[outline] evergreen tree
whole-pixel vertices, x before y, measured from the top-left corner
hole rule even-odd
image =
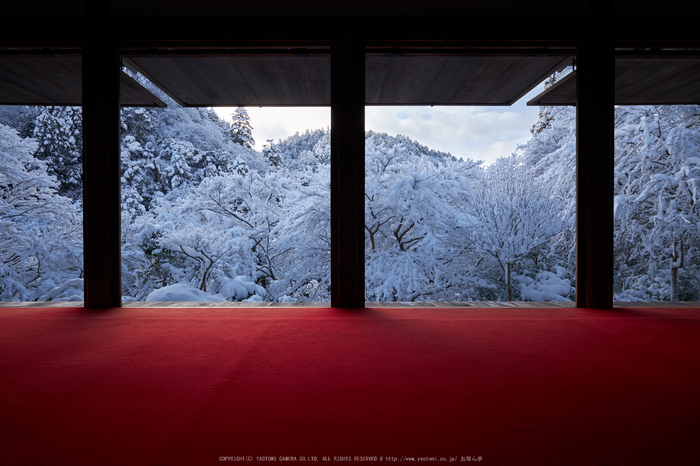
[[[276,167],[281,165],[282,161],[280,154],[281,152],[280,148],[274,144],[274,139],[269,139],[267,144],[263,146],[263,156],[266,161],[272,166]]]
[[[41,107],[33,106],[26,106],[4,105],[0,107],[0,124],[15,129],[21,138],[28,138],[32,137],[34,130],[36,118],[41,110]]]
[[[233,122],[230,129],[231,140],[235,143],[240,144],[251,149],[255,144],[252,134],[252,127],[250,122],[250,118],[244,107],[238,107],[232,115]]]
[[[56,177],[59,184],[57,193],[68,197],[74,200],[82,199],[82,161],[83,157],[82,128],[82,113],[80,107],[64,107],[54,106],[43,108],[36,118],[33,136],[39,145],[35,155],[37,159],[46,161],[48,174]]]

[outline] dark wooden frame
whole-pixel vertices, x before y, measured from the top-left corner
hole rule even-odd
[[[699,43],[692,14],[666,17],[601,16],[601,10],[583,14],[538,17],[538,26],[518,16],[442,15],[429,12],[422,16],[342,16],[307,16],[195,17],[111,16],[109,2],[93,2],[85,15],[60,18],[19,16],[10,19],[0,33],[0,50],[21,49],[74,50],[82,48],[85,161],[85,306],[93,308],[117,307],[121,305],[120,265],[119,114],[119,54],[144,53],[154,49],[226,50],[265,46],[270,49],[332,47],[332,114],[331,219],[332,227],[331,265],[333,306],[352,308],[364,306],[364,50],[414,49],[472,49],[490,53],[541,50],[565,54],[574,47],[578,55],[578,136],[577,307],[608,308],[612,306],[612,224],[613,108],[610,93],[615,84],[610,62],[615,46],[680,47]]]
[[[611,41],[590,40],[581,42],[577,47],[578,61],[577,153],[577,307],[612,308],[612,252],[613,220],[612,216],[613,130],[614,47]],[[361,308],[365,305],[364,248],[364,127],[365,45],[359,36],[350,36],[333,40],[331,51],[331,154],[331,306],[346,308]],[[114,99],[106,96],[104,86],[93,89],[86,85],[86,188],[85,254],[86,260],[86,307],[113,307],[121,305],[119,274],[120,258],[118,236],[104,235],[105,231],[118,232],[120,213],[113,205],[118,204],[119,187],[101,181],[106,173],[113,177],[118,168],[108,166],[111,161],[118,160],[118,137],[114,141]],[[108,157],[97,158],[101,165],[89,166],[96,160],[90,145],[95,138],[102,138]],[[86,48],[84,61],[99,60],[106,66],[108,54],[91,56],[92,48]],[[89,96],[95,96],[100,105],[93,118],[89,110]],[[100,130],[91,130],[89,120],[105,120]],[[94,75],[86,75],[85,83],[95,82]],[[102,208],[104,200],[109,200],[113,208]],[[116,53],[111,49],[112,64]]]

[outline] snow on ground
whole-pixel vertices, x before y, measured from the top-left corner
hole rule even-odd
[[[46,294],[37,299],[39,301],[83,301],[84,297],[84,279],[70,279],[61,285],[54,288]]]
[[[213,295],[197,289],[188,283],[178,283],[157,289],[152,292],[146,297],[145,301],[149,302],[164,301],[181,301],[204,302],[224,302],[227,300],[220,295]]]

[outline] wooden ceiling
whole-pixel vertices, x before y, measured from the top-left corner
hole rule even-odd
[[[700,58],[675,56],[677,57],[618,57],[615,62],[615,105],[700,105]],[[551,106],[576,105],[576,72],[574,71],[527,103],[532,106],[546,105]]]
[[[54,105],[77,106],[82,105],[82,60],[80,56],[0,56],[0,105]],[[123,106],[154,107],[163,107],[167,105],[136,81],[122,71],[121,80],[121,97]]]
[[[330,106],[330,57],[327,53],[313,56],[302,54],[287,56],[188,56],[133,57],[124,59],[125,64],[132,70],[140,72],[183,106]],[[366,105],[511,105],[554,72],[563,68],[571,62],[571,58],[558,56],[480,56],[374,53],[366,57]]]
[[[571,58],[558,56],[537,57],[533,56],[384,56],[368,56],[366,62],[366,104],[371,105],[511,105],[557,70],[561,70],[571,62]]]
[[[176,101],[186,107],[246,106],[330,106],[330,56],[289,55],[276,56],[196,57],[139,57],[125,58],[124,62],[127,67],[144,75]]]
[[[310,53],[266,54],[250,54],[231,56],[134,56],[123,59],[126,66],[143,74],[180,104],[191,107],[234,106],[330,106],[330,56],[328,52],[314,51]],[[554,72],[570,64],[572,58],[560,56],[508,55],[483,56],[454,53],[371,53],[366,57],[366,105],[511,105]],[[643,105],[700,104],[700,56],[618,56],[615,66],[616,78],[615,103],[619,105]],[[0,55],[0,105],[82,105],[82,68],[80,55],[46,56]],[[577,72],[573,72],[530,101],[527,105],[575,105]],[[164,103],[127,74],[122,72],[122,106],[165,107]]]

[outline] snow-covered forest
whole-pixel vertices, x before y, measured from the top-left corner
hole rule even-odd
[[[124,300],[156,300],[322,302],[330,301],[330,135],[328,129],[312,129],[254,150],[251,122],[244,108],[234,112],[232,124],[221,119],[212,108],[181,108],[156,89],[152,90],[170,105],[162,109],[124,108],[122,112],[122,287]],[[543,107],[532,129],[532,138],[512,155],[489,166],[429,149],[406,137],[366,132],[366,301],[460,301],[503,300],[564,301],[574,299],[575,241],[575,107]],[[700,300],[700,211],[700,106],[695,106],[618,107],[616,111],[615,216],[615,299],[619,301]],[[79,107],[0,107],[0,301],[82,300],[82,121]]]

